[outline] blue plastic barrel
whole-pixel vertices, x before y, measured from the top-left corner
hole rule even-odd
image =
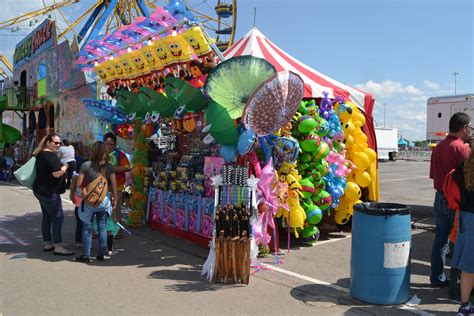
[[[355,205],[352,226],[351,282],[350,289],[352,297],[364,302],[387,305],[404,303],[409,299],[410,277],[411,224],[410,207],[405,205],[392,203],[361,203]]]

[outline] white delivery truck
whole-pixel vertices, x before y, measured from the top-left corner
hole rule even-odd
[[[474,93],[472,94],[456,95],[446,96],[432,97],[427,100],[427,121],[426,138],[428,141],[437,142],[443,140],[449,131],[449,120],[452,115],[457,112],[465,112],[474,118]]]
[[[377,145],[377,156],[379,160],[393,160],[393,161],[397,159],[398,147],[398,128],[378,127],[376,125],[375,130]]]

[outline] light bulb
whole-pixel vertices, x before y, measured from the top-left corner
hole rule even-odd
[[[127,50],[128,53],[131,53],[132,52],[132,48],[130,47],[128,47]]]
[[[171,35],[174,36],[176,36],[177,35],[177,31],[175,30],[173,30]]]
[[[96,61],[94,64],[94,66],[98,66],[100,64]]]
[[[151,39],[149,41],[148,39],[147,45],[152,46],[153,43]]]
[[[109,60],[113,60],[114,58],[114,56],[112,54],[109,58]]]

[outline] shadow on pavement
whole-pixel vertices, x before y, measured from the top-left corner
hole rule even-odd
[[[179,267],[178,270],[162,270],[153,272],[148,276],[151,278],[166,280],[172,280],[177,282],[177,284],[165,285],[165,289],[169,291],[184,292],[191,292],[214,291],[245,287],[245,285],[237,284],[212,284],[207,282],[201,275],[201,266],[194,267]]]
[[[123,266],[134,265],[138,267],[168,267],[178,265],[195,265],[197,269],[207,255],[207,250],[195,246],[163,235],[148,228],[132,229],[134,235],[125,234],[124,239],[114,240],[114,246],[119,252],[110,259],[102,262],[93,261],[92,265],[99,266]],[[57,256],[50,252],[44,252],[41,233],[41,212],[34,212],[19,216],[7,215],[0,218],[0,252],[5,254],[10,260],[21,259],[34,259],[54,262],[66,260],[71,262],[74,257],[82,254],[82,249],[74,249],[75,253],[73,256]],[[73,240],[75,225],[74,214],[73,210],[65,210],[65,219],[63,227],[63,239],[66,243]],[[94,239],[91,254],[96,256],[98,239]],[[74,243],[70,243],[68,248],[73,248]]]

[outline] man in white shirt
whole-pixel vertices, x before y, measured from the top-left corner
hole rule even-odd
[[[75,151],[73,146],[71,145],[67,139],[63,139],[63,144],[64,145],[59,148],[59,157],[60,159],[62,164],[68,164],[67,174],[66,181],[66,187],[70,187],[72,174],[76,169]]]

